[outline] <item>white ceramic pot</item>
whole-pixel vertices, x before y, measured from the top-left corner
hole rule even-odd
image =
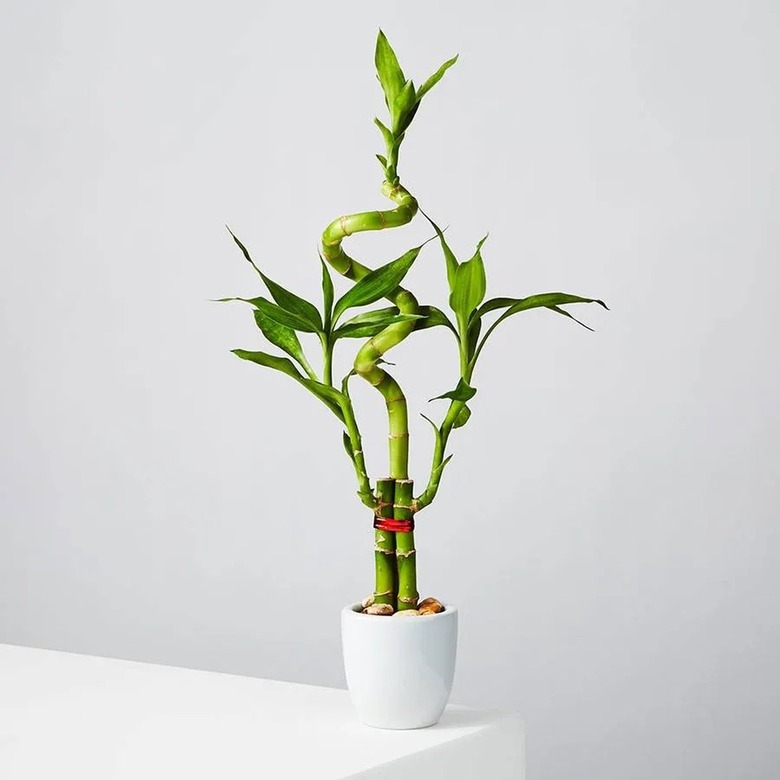
[[[344,665],[348,689],[359,719],[368,726],[387,729],[416,729],[433,725],[438,722],[449,698],[455,670],[458,616],[456,607],[445,605],[445,611],[434,615],[401,617],[364,615],[360,603],[342,609],[342,641]]]

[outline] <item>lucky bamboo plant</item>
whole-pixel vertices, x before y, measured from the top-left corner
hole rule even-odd
[[[485,300],[486,278],[481,251],[485,237],[468,260],[460,262],[448,244],[441,229],[427,216],[443,254],[453,320],[435,306],[422,304],[411,291],[400,285],[424,246],[416,246],[387,264],[373,270],[346,253],[343,240],[354,233],[406,226],[420,211],[417,200],[403,185],[399,176],[399,150],[423,99],[458,58],[449,59],[419,87],[406,78],[384,33],[378,32],[374,61],[390,118],[374,120],[384,142],[385,154],[376,154],[383,171],[382,193],[395,207],[337,217],[324,229],[321,242],[322,310],[269,278],[252,258],[243,243],[231,232],[232,239],[259,275],[270,297],[220,298],[224,301],[244,301],[252,305],[255,322],[265,339],[288,356],[241,349],[232,350],[239,358],[283,372],[315,395],[343,425],[343,445],[356,473],[359,499],[373,512],[375,535],[375,583],[372,601],[377,615],[418,609],[414,517],[435,500],[443,472],[451,456],[446,454],[452,431],[468,423],[471,415],[468,403],[477,391],[472,384],[474,368],[488,338],[500,323],[519,312],[542,307],[580,322],[561,306],[576,303],[604,303],[599,300],[555,291],[521,298],[501,297]],[[443,420],[438,424],[423,415],[433,428],[434,442],[431,468],[425,488],[415,496],[408,469],[410,444],[407,401],[401,386],[384,367],[386,353],[417,331],[440,326],[449,330],[457,343],[459,358],[459,379],[455,388],[439,397],[451,402]],[[389,476],[372,481],[364,457],[360,428],[349,392],[349,382],[354,375],[376,388],[386,406],[389,432]],[[333,356],[336,343],[346,339],[364,339],[354,358],[352,370],[335,385],[333,375]],[[296,333],[316,334],[322,350],[321,370],[314,370]],[[354,284],[336,301],[331,269]],[[371,308],[345,320],[349,310],[370,307],[385,298],[390,306]],[[500,314],[482,334],[483,325],[494,311]]]

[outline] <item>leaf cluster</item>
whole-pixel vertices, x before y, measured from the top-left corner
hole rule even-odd
[[[523,298],[497,297],[485,301],[487,286],[485,266],[481,250],[488,236],[483,237],[477,244],[473,255],[467,260],[460,262],[446,241],[444,233],[432,219],[422,212],[433,228],[438,238],[444,259],[449,292],[449,306],[455,318],[454,324],[441,312],[437,311],[438,324],[446,324],[454,334],[458,344],[460,360],[460,377],[457,387],[453,390],[438,396],[433,400],[445,398],[462,405],[454,419],[453,427],[460,427],[467,422],[471,414],[466,404],[477,392],[470,384],[477,361],[488,339],[499,325],[514,314],[536,308],[545,308],[570,319],[588,329],[593,330],[561,307],[566,304],[581,303],[596,303],[607,309],[606,304],[602,300],[559,292],[553,292],[531,295]],[[484,316],[496,311],[502,312],[482,336]]]
[[[441,79],[445,73],[458,59],[457,55],[444,62],[419,88],[415,88],[414,81],[405,77],[397,58],[384,33],[380,30],[376,41],[375,56],[376,73],[384,94],[385,103],[389,113],[389,124],[385,124],[377,117],[374,121],[382,135],[385,146],[385,155],[376,155],[384,171],[386,180],[392,184],[398,182],[397,167],[399,150],[406,132],[417,112],[423,98]]]
[[[217,299],[221,302],[242,301],[252,305],[255,323],[267,341],[290,357],[284,357],[254,350],[237,349],[233,351],[238,357],[282,372],[295,379],[321,400],[343,421],[343,406],[347,399],[345,394],[335,388],[324,367],[321,376],[312,368],[297,333],[316,334],[323,346],[326,357],[331,356],[335,342],[345,338],[371,338],[394,323],[427,319],[425,314],[403,314],[394,306],[366,311],[342,322],[345,314],[351,309],[367,307],[386,297],[398,288],[420,253],[421,246],[413,248],[394,260],[370,272],[357,282],[342,296],[336,300],[333,283],[326,263],[320,258],[322,274],[322,312],[316,305],[279,284],[260,269],[241,240],[228,228],[229,233],[243,255],[260,277],[271,299],[262,295],[250,298],[233,297]]]

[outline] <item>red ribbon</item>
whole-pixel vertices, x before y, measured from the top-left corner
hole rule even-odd
[[[391,532],[409,533],[414,530],[414,519],[404,519],[384,518],[374,515],[374,528],[380,530]]]

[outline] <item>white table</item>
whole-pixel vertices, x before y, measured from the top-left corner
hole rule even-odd
[[[5,780],[239,780],[330,780],[350,778],[421,780],[519,780],[524,777],[523,729],[518,715],[484,712],[450,705],[437,727],[407,732],[382,731],[362,726],[354,715],[346,691],[239,676],[0,644],[0,779]]]

